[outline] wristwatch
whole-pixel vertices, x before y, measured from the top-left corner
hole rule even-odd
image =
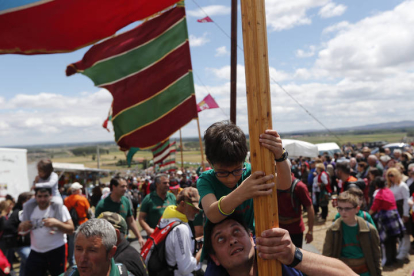
[[[294,255],[294,258],[291,264],[287,265],[289,267],[294,267],[296,266],[302,261],[303,255],[299,248],[297,247],[296,247]]]
[[[286,148],[283,148],[283,152],[281,157],[279,159],[275,159],[276,162],[281,162],[285,161],[288,157],[288,152],[284,149]]]

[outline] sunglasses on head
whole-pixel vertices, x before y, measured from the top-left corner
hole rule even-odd
[[[389,174],[388,177],[394,177],[394,175],[393,174]]]

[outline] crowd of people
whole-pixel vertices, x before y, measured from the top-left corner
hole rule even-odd
[[[261,171],[253,171],[246,157],[248,151],[246,137],[240,128],[228,122],[218,122],[209,127],[204,134],[206,156],[209,166],[203,171],[178,171],[154,175],[113,176],[108,186],[102,185],[96,186],[90,195],[84,195],[84,186],[76,182],[71,184],[68,190],[59,190],[57,175],[50,160],[41,160],[38,164],[38,174],[34,181],[32,190],[19,195],[17,202],[11,197],[0,203],[1,216],[0,221],[0,274],[14,274],[11,264],[20,256],[20,275],[100,275],[257,275],[257,258],[279,260],[282,264],[282,275],[381,275],[383,266],[406,263],[412,246],[413,224],[414,161],[411,148],[380,151],[373,155],[368,147],[346,146],[343,152],[330,156],[327,152],[317,158],[289,159],[278,132],[269,129],[259,136],[259,143],[274,155],[276,174],[266,174]],[[253,198],[271,194],[274,186],[278,189],[279,228],[268,229],[262,233],[255,233]],[[312,243],[314,223],[328,224],[322,255],[303,250],[303,242]],[[333,207],[339,211],[331,225],[327,222],[328,210]],[[128,240],[131,231],[139,244],[140,250],[134,249]],[[306,228],[302,217],[305,211],[308,218]]]

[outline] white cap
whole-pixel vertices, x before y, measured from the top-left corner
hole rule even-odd
[[[178,170],[177,173],[178,175],[182,175],[184,173],[180,170]]]
[[[72,184],[71,187],[72,190],[78,190],[83,188],[83,187],[80,183],[76,182]]]

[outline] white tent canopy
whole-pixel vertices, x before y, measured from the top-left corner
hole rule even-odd
[[[293,158],[297,158],[301,156],[304,157],[308,157],[312,158],[318,156],[318,148],[316,145],[303,141],[299,140],[287,139],[282,139],[282,142],[283,146],[288,152],[289,157]]]

